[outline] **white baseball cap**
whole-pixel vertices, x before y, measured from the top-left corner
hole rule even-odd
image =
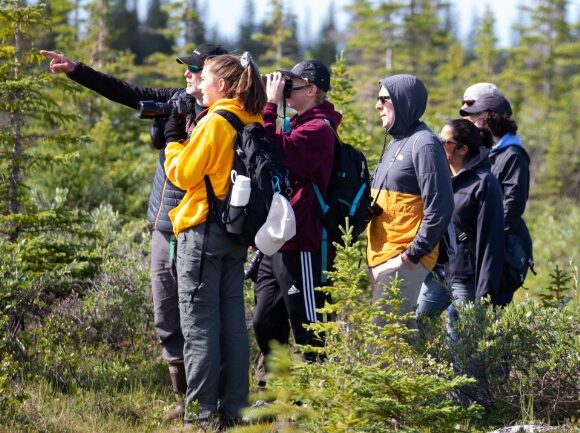
[[[296,234],[296,225],[294,212],[288,200],[277,192],[273,197],[271,206],[266,221],[258,231],[255,237],[255,243],[257,248],[266,255],[270,256],[277,252],[282,246]]]
[[[463,108],[468,105],[472,104],[483,95],[488,93],[499,95],[500,93],[496,85],[492,83],[484,82],[479,82],[467,88],[464,93],[463,98]]]

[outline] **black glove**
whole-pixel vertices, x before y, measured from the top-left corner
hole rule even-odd
[[[185,128],[185,119],[177,113],[177,110],[173,110],[172,115],[165,120],[164,134],[166,143],[173,142],[177,141],[178,142],[186,138],[187,134]]]
[[[166,146],[165,135],[164,131],[165,127],[165,118],[155,118],[152,124],[151,123],[150,134],[151,138],[153,147],[159,150],[164,149]]]

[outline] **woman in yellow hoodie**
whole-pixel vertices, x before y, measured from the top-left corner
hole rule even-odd
[[[204,178],[207,174],[218,198],[223,198],[229,187],[234,155],[232,146],[237,132],[216,110],[229,110],[246,124],[254,122],[263,123],[261,113],[267,99],[260,73],[248,52],[241,57],[222,55],[207,59],[202,70],[200,88],[207,113],[199,122],[188,140],[183,142],[171,141],[167,144],[165,167],[169,180],[187,192],[182,201],[170,214],[177,240],[177,267],[181,326],[185,341],[184,356],[187,380],[186,411],[184,422],[194,428],[208,426],[219,416],[221,424],[230,425],[240,418],[240,409],[247,405],[249,354],[243,299],[243,263],[246,256],[246,248],[232,240],[227,233],[214,222],[208,221],[208,201]]]

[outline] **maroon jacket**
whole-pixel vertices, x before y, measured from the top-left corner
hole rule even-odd
[[[308,251],[312,252],[320,250],[322,229],[320,206],[315,195],[312,184],[316,184],[324,195],[326,195],[332,168],[336,138],[333,131],[322,119],[328,119],[335,131],[338,127],[342,118],[341,114],[334,110],[333,104],[329,102],[324,102],[299,115],[295,115],[291,120],[291,129],[290,133],[283,133],[281,129],[276,132],[277,105],[272,103],[266,103],[263,115],[266,135],[274,139],[280,147],[291,172],[293,188],[291,202],[296,218],[296,235],[285,244],[281,249],[287,251]]]

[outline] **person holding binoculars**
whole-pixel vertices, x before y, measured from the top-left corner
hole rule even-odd
[[[270,342],[274,340],[288,345],[290,328],[296,343],[302,345],[321,346],[325,343],[311,331],[305,330],[304,325],[322,320],[321,315],[315,311],[324,305],[326,296],[314,288],[321,286],[321,278],[324,271],[321,247],[322,243],[322,223],[319,206],[313,187],[314,182],[325,196],[331,175],[336,138],[336,131],[343,117],[327,99],[327,93],[330,89],[330,70],[323,64],[315,60],[298,62],[290,71],[279,71],[266,76],[267,103],[263,112],[265,133],[278,145],[289,168],[292,181],[292,195],[290,200],[296,219],[296,235],[284,244],[280,250],[271,256],[265,256],[259,266],[255,291],[256,306],[253,323],[258,346],[265,357],[270,351]],[[296,113],[284,127],[276,131],[277,105],[283,95],[286,106],[295,109]],[[313,353],[304,353],[304,359],[315,362],[317,355]],[[258,386],[265,386],[265,377],[258,378]],[[328,266],[333,265],[330,257]]]
[[[94,91],[110,100],[140,111],[140,118],[152,118],[156,119],[152,127],[152,139],[154,147],[160,150],[159,158],[148,204],[147,215],[152,227],[151,252],[151,280],[154,310],[155,327],[162,346],[162,357],[168,363],[171,381],[177,404],[175,408],[165,415],[169,419],[182,417],[184,413],[184,397],[186,390],[186,383],[183,356],[184,339],[181,331],[178,301],[177,278],[173,261],[170,257],[170,248],[174,247],[173,227],[168,212],[180,203],[185,193],[168,180],[164,169],[165,151],[164,122],[171,114],[173,110],[182,111],[183,125],[182,138],[190,135],[196,123],[196,116],[204,110],[199,84],[205,60],[210,56],[222,55],[228,52],[219,45],[202,44],[188,56],[178,57],[176,61],[185,66],[184,76],[186,81],[186,88],[149,88],[136,85],[97,71],[83,63],[74,61],[55,51],[40,50],[40,54],[50,58],[50,70],[54,73],[64,73],[72,80]]]

